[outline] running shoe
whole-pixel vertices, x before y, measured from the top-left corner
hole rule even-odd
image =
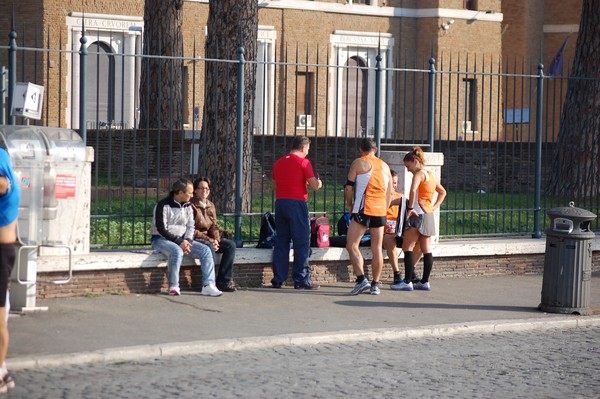
[[[403,291],[413,291],[413,284],[412,282],[408,282],[408,283],[403,280],[400,283],[396,284],[392,284],[391,287],[392,290]]]
[[[380,293],[380,289],[378,285],[380,284],[374,282],[371,284],[370,293],[372,295],[379,295]]]
[[[357,295],[361,293],[366,290],[370,289],[372,287],[367,279],[365,279],[361,282],[357,282],[350,294],[351,295]]]

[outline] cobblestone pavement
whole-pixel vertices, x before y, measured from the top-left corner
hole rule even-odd
[[[14,375],[18,386],[8,394],[8,398],[164,398],[168,397],[199,398],[211,397],[222,398],[356,398],[360,397],[393,398],[600,398],[600,326],[581,328],[540,330],[494,334],[462,335],[391,341],[376,341],[322,345],[306,347],[292,346],[260,350],[247,350],[179,357],[167,357],[157,360],[103,364],[88,364],[49,369],[21,370]]]

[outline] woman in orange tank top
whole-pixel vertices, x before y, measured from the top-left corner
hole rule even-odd
[[[422,290],[430,290],[429,278],[432,270],[433,262],[431,243],[431,236],[435,235],[435,223],[433,213],[442,203],[446,195],[446,191],[442,185],[436,181],[432,173],[425,168],[425,160],[423,150],[419,147],[415,147],[411,152],[407,153],[403,160],[405,166],[413,175],[409,196],[405,226],[403,244],[405,271],[405,278],[396,288],[403,291]],[[418,241],[423,253],[424,266],[422,279],[414,284],[406,278],[406,276],[412,276],[414,271],[413,250]],[[437,196],[434,203],[434,197],[437,192]]]

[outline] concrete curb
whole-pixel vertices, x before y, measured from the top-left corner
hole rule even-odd
[[[600,325],[600,316],[568,316],[563,317],[510,320],[499,320],[425,326],[416,328],[386,328],[367,330],[351,330],[334,332],[285,334],[270,336],[169,343],[154,345],[145,345],[105,349],[95,351],[42,356],[30,356],[7,359],[8,368],[12,370],[46,368],[92,363],[115,363],[171,356],[176,356],[256,349],[264,349],[280,346],[297,346],[354,342],[376,340],[395,340],[425,337],[435,337],[468,334],[489,334],[503,332],[516,332],[557,328],[580,328]]]

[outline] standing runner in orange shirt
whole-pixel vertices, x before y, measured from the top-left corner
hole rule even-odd
[[[362,292],[370,289],[371,295],[377,295],[381,292],[378,285],[383,263],[382,244],[387,211],[391,202],[393,189],[391,175],[389,167],[385,162],[375,156],[377,149],[374,139],[364,138],[360,142],[359,150],[362,156],[352,162],[348,175],[348,179],[345,186],[345,197],[348,210],[351,215],[351,222],[348,229],[346,246],[354,272],[357,277],[355,286],[349,295],[357,295]],[[360,240],[367,230],[370,229],[372,258],[372,284],[364,277],[364,260],[359,249]]]
[[[446,191],[442,185],[436,181],[431,171],[425,169],[425,160],[423,150],[419,147],[415,147],[412,151],[406,154],[403,161],[407,170],[413,174],[409,197],[404,233],[403,247],[405,270],[405,279],[398,286],[398,290],[406,291],[419,290],[431,290],[429,279],[432,270],[433,262],[431,243],[431,237],[436,234],[433,212],[440,207],[446,196]],[[413,250],[418,241],[423,253],[424,267],[421,280],[414,284],[406,276],[411,276],[414,270],[413,257]],[[437,192],[437,197],[433,200]]]

